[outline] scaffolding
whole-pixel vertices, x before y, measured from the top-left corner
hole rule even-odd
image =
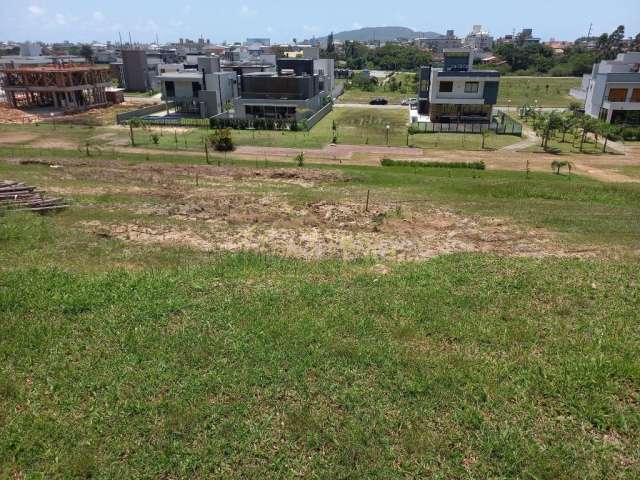
[[[67,113],[87,110],[91,108],[111,105],[105,91],[111,85],[109,67],[97,65],[64,64],[60,65],[33,67],[8,67],[3,71],[0,79],[9,107],[14,108],[49,107],[62,110]]]

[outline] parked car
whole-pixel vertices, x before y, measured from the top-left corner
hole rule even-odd
[[[404,99],[401,103],[401,105],[406,106],[410,106],[417,105],[418,101],[416,98],[407,98],[409,99]]]
[[[386,105],[388,104],[388,100],[387,99],[382,97],[377,97],[379,98],[375,98],[368,103],[371,105]]]

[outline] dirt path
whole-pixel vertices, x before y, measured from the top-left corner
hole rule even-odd
[[[523,133],[524,139],[521,141],[511,145],[506,146],[500,149],[502,151],[518,151],[525,150],[529,147],[536,144],[538,140],[535,134],[535,132],[526,126],[523,125]]]

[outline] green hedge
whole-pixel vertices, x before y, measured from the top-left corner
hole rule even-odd
[[[381,159],[381,165],[384,166],[391,167],[395,166],[404,167],[450,168],[484,170],[486,169],[485,163],[483,161],[477,162],[433,162],[409,161],[401,160]]]
[[[623,129],[621,135],[624,140],[629,141],[640,141],[640,127],[636,128],[632,128],[628,127]]]

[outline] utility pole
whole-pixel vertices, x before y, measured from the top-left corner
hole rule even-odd
[[[590,23],[589,29],[588,31],[587,38],[588,40],[591,36],[592,31],[593,23]]]

